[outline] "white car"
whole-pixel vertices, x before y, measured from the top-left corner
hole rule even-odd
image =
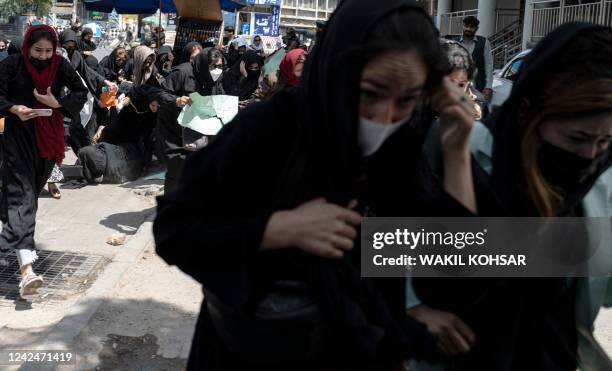
[[[516,76],[525,58],[531,51],[531,48],[520,53],[513,58],[500,70],[494,71],[493,90],[493,95],[491,101],[489,104],[489,110],[491,111],[496,107],[501,106],[509,96],[511,92],[513,84],[516,78]]]

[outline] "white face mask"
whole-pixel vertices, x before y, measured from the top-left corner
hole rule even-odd
[[[213,80],[214,81],[216,82],[222,74],[223,73],[222,69],[218,68],[217,68],[210,71],[210,74]]]
[[[411,119],[412,115],[397,122],[389,124],[383,124],[361,117],[359,118],[358,137],[358,143],[363,156],[369,156],[375,153],[389,137]]]

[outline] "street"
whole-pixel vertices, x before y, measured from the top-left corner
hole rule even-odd
[[[22,50],[2,39],[0,78],[2,197],[1,245],[12,249],[0,255],[0,370],[185,370],[191,353],[190,369],[326,370],[331,365],[351,365],[340,369],[395,371],[406,361],[405,371],[479,370],[494,366],[555,371],[555,366],[597,371],[584,363],[612,360],[612,308],[600,308],[589,347],[575,341],[592,309],[609,299],[611,280],[568,279],[578,274],[595,276],[591,261],[609,272],[608,219],[612,212],[612,28],[563,22],[567,5],[560,1],[559,24],[528,28],[551,1],[516,0],[515,9],[497,9],[497,1],[479,2],[475,10],[448,0],[427,1],[411,6],[401,2],[348,1],[318,0],[301,20],[304,2],[251,1],[214,3],[220,21],[178,15],[159,2],[156,22],[131,13],[107,34],[134,32],[134,43],[115,49],[96,46],[91,28],[79,29],[98,9],[78,21],[76,17],[60,32],[46,24],[27,23]],[[490,219],[501,219],[504,227],[516,227],[515,217],[575,222],[588,237],[543,226],[492,233]],[[414,216],[435,215],[423,228],[367,233],[367,223],[403,213]],[[520,271],[543,246],[528,234],[554,234],[554,255],[543,267],[562,266],[562,273],[548,275],[535,263],[534,276]],[[10,364],[12,351],[71,354],[69,363]],[[415,251],[420,259],[407,255],[376,255],[371,263],[387,272],[369,276],[365,257],[370,241],[374,251]],[[484,224],[443,234],[426,228],[445,224],[444,218]],[[484,249],[521,238],[505,256]],[[612,11],[612,0],[602,0],[597,11],[599,23]],[[195,339],[194,332],[204,298],[202,283],[209,299]],[[172,31],[162,30],[161,14],[173,13]],[[588,218],[601,220],[602,230],[586,228]],[[568,254],[558,254],[560,241],[568,242]],[[35,184],[47,180],[40,198]],[[220,9],[234,16],[231,26]],[[473,247],[484,253],[464,255]],[[498,274],[507,265],[511,273]]]

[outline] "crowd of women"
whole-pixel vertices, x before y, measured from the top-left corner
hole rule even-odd
[[[81,177],[88,183],[122,183],[136,179],[145,173],[154,160],[167,166],[166,191],[173,188],[187,154],[195,148],[189,147],[195,142],[201,147],[208,143],[207,137],[178,125],[177,120],[181,108],[190,103],[189,94],[196,92],[206,96],[224,94],[240,96],[242,108],[248,106],[258,87],[263,63],[261,37],[247,48],[241,39],[231,40],[226,46],[206,45],[191,41],[176,57],[167,45],[156,50],[142,44],[133,48],[118,47],[100,61],[92,54],[96,48],[91,30],[67,29],[58,34],[49,25],[30,26],[23,39],[3,40],[6,56],[0,63],[0,116],[5,125],[2,140],[2,228],[0,249],[16,251],[21,269],[20,294],[24,297],[36,294],[44,279],[32,271],[32,264],[37,258],[34,235],[38,197],[46,183],[52,197],[59,199],[62,195],[56,184],[64,178],[61,169],[66,143],[78,159],[73,169],[80,169]],[[303,61],[286,58],[277,79],[275,70],[266,81],[279,82],[278,89],[296,85],[300,69]],[[256,96],[258,100],[273,92],[260,93]]]
[[[612,28],[576,23],[562,25],[537,44],[522,66],[510,96],[501,108],[483,118],[482,99],[469,83],[477,73],[470,55],[461,45],[442,41],[429,16],[412,0],[345,0],[340,4],[309,53],[294,45],[284,55],[277,72],[262,74],[262,50],[231,37],[226,48],[190,42],[178,56],[168,48],[118,48],[96,65],[91,63],[81,40],[70,30],[58,35],[47,26],[33,26],[25,35],[21,51],[0,63],[0,113],[6,120],[3,137],[2,202],[0,248],[15,248],[22,268],[21,294],[32,294],[43,282],[30,268],[36,256],[33,236],[38,195],[55,166],[64,158],[64,121],[69,119],[69,142],[88,181],[119,183],[139,177],[155,157],[166,165],[165,194],[159,198],[154,233],[158,255],[199,281],[205,293],[188,363],[189,370],[541,370],[610,369],[593,336],[594,320],[601,306],[612,304],[607,278],[490,278],[486,279],[364,278],[360,271],[359,225],[365,216],[504,217],[612,217]],[[241,112],[212,139],[178,126],[177,117],[194,92],[205,96],[222,94],[239,96]],[[99,95],[106,86],[126,95],[114,108],[100,108]],[[89,99],[94,101],[91,115],[81,115]],[[584,357],[599,354],[598,363]]]

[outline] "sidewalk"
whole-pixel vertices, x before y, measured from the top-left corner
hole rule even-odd
[[[124,185],[98,185],[77,189],[61,188],[63,198],[59,201],[46,197],[41,199],[38,217],[37,240],[45,253],[60,256],[46,270],[53,279],[46,279],[47,296],[30,303],[14,299],[1,290],[6,286],[0,285],[0,351],[10,349],[49,350],[70,350],[77,355],[77,366],[57,368],[60,370],[182,370],[185,366],[200,305],[203,298],[200,285],[174,267],[170,267],[155,254],[151,228],[155,210],[154,194],[161,182],[141,180]],[[595,335],[607,352],[612,355],[612,309],[602,309],[596,323]],[[128,240],[123,246],[111,246],[106,243],[107,237],[116,232],[126,233]],[[72,287],[73,291],[50,287],[57,279]],[[26,369],[0,365],[0,371]],[[46,368],[36,367],[27,369],[40,370]],[[86,270],[82,267],[93,261]],[[4,268],[0,266],[0,279]]]
[[[37,221],[36,240],[41,251],[40,258],[34,265],[37,272],[45,276],[45,283],[39,296],[29,302],[17,298],[16,289],[18,279],[14,255],[6,256],[11,266],[0,266],[0,351],[11,349],[46,350],[72,350],[77,356],[77,367],[64,366],[57,369],[131,370],[136,369],[179,370],[185,367],[194,327],[202,297],[200,286],[177,269],[168,266],[155,255],[151,228],[155,210],[155,196],[162,183],[158,180],[140,180],[122,185],[98,185],[75,189],[68,184],[61,184],[62,199],[54,200],[44,192],[40,200]],[[108,237],[119,232],[127,236],[125,244],[118,246],[107,245]],[[0,365],[0,370],[27,369]],[[30,369],[45,369],[38,366]]]

